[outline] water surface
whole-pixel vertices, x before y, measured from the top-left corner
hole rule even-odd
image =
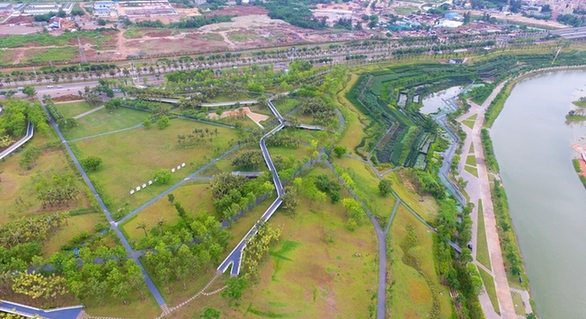
[[[512,92],[491,131],[495,151],[501,170],[501,175],[509,201],[512,219],[524,258],[532,291],[537,307],[537,312],[542,319],[555,318],[586,318],[586,190],[578,179],[571,162],[576,156],[570,145],[577,142],[586,142],[583,138],[586,132],[583,124],[565,125],[565,115],[575,107],[571,102],[586,94],[586,71],[567,71],[539,75],[518,84]]]

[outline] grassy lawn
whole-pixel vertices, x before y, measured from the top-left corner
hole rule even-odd
[[[387,258],[391,258],[391,267],[388,271],[390,276],[390,305],[392,318],[424,318],[433,317],[433,311],[438,315],[434,318],[452,318],[453,310],[452,301],[447,287],[441,285],[436,267],[437,263],[433,252],[435,234],[429,230],[410,213],[404,206],[400,205],[391,226],[389,235],[391,251]],[[408,236],[416,239],[407,241]],[[407,253],[410,258],[405,258]],[[411,261],[408,265],[407,260]]]
[[[221,123],[234,126],[236,122],[240,121],[242,123],[242,127],[245,129],[258,129],[259,127],[258,125],[247,116],[240,118],[236,116],[231,116],[216,120]]]
[[[360,193],[358,195],[369,207],[373,214],[380,216],[379,221],[382,225],[386,223],[392,212],[396,200],[394,196],[390,195],[386,197],[382,197],[378,189],[378,185],[380,181],[374,174],[372,170],[367,164],[351,158],[345,157],[340,158],[336,158],[333,163],[334,166],[343,168],[352,178],[356,184],[356,188]],[[393,182],[393,189],[395,189],[396,184]]]
[[[471,142],[468,153],[472,155],[474,155],[474,144],[472,143]]]
[[[268,107],[266,107],[260,108],[258,104],[254,104],[256,105],[249,106],[250,110],[256,113],[264,114],[265,115],[270,116],[270,118],[268,120],[270,123],[271,119],[274,119],[274,115],[273,114]]]
[[[95,301],[89,300],[84,303],[84,311],[88,314],[92,316],[139,319],[146,318],[155,318],[160,315],[162,311],[148,290],[145,288],[143,292],[145,296],[145,300],[141,300],[139,292],[134,292],[128,299],[132,302],[126,306],[119,301],[109,296],[105,298],[101,305],[98,305]]]
[[[62,113],[65,118],[71,118],[78,115],[88,111],[92,109],[86,102],[80,101],[82,102],[72,102],[62,103],[56,104],[57,107]]]
[[[0,195],[0,223],[9,221],[14,218],[47,213],[58,211],[71,210],[90,207],[83,194],[78,194],[78,200],[70,202],[69,206],[65,206],[43,209],[40,202],[36,197],[36,179],[42,177],[51,180],[53,175],[71,174],[75,174],[61,148],[51,148],[43,151],[37,162],[37,165],[30,170],[22,169],[18,163],[21,158],[22,153],[10,156],[0,162]],[[56,136],[52,130],[47,136],[35,135],[31,142],[27,143],[26,147],[35,146],[39,146],[57,141]],[[78,181],[79,185],[84,182]]]
[[[175,225],[180,219],[174,206],[168,200],[167,196],[165,196],[143,210],[136,215],[122,226],[131,244],[135,241],[144,237],[144,230],[136,228],[139,223],[144,222],[147,226],[147,231],[158,224],[156,223],[161,219],[168,225]],[[192,218],[199,212],[213,212],[212,196],[209,183],[198,181],[200,182],[182,186],[172,192],[175,198],[175,202],[180,202],[182,206]]]
[[[104,109],[103,109],[87,115],[77,120],[78,126],[64,133],[65,137],[70,140],[82,137],[94,135],[135,126],[143,122],[148,117],[150,117],[150,113],[140,111],[126,108],[121,108],[112,113]]]
[[[475,121],[477,118],[477,114],[473,114],[473,115],[465,119],[465,121]]]
[[[100,156],[103,160],[103,166],[96,172],[90,172],[89,176],[98,189],[102,197],[114,213],[119,209],[126,210],[118,214],[125,214],[176,183],[224,152],[231,146],[235,144],[238,137],[236,130],[229,129],[186,120],[171,120],[171,126],[161,131],[157,128],[132,130],[71,143],[76,154],[80,159],[89,156]],[[191,133],[195,128],[217,130],[219,135],[212,137],[214,142],[190,148],[177,148],[177,135]],[[128,194],[130,190],[153,179],[153,175],[160,169],[170,169],[177,166],[186,163],[186,167],[173,173],[170,184],[159,186],[153,185],[132,195]]]
[[[482,280],[484,284],[485,290],[488,295],[494,310],[496,313],[500,314],[500,310],[493,277],[488,273],[482,269],[478,267],[477,268],[479,273],[480,273]],[[521,304],[522,306],[522,301]]]
[[[27,50],[25,54],[25,59],[22,61],[29,63],[40,63],[54,61],[52,62],[61,61],[69,61],[76,57],[78,53],[78,47],[59,47],[57,48],[52,48],[40,50]]]
[[[18,54],[19,53],[15,50],[0,50],[0,63],[3,64],[10,64],[14,63],[17,58]]]
[[[408,15],[419,10],[417,9],[419,8],[410,6],[406,6],[404,7],[394,7],[393,9],[397,14],[402,15]]]
[[[478,228],[476,248],[476,260],[486,267],[491,270],[491,265],[489,252],[486,235],[485,226],[483,215],[483,209],[482,202],[480,199],[477,205],[478,213]]]
[[[296,107],[301,104],[299,100],[291,98],[285,97],[286,98],[281,98],[273,101],[273,103],[276,108],[283,116],[292,110]]]
[[[222,35],[214,33],[206,33],[198,36],[200,38],[205,39],[211,41],[223,41],[224,39],[222,36]]]
[[[93,213],[89,214],[85,214],[68,217],[66,225],[56,231],[43,246],[43,255],[46,259],[53,253],[59,251],[62,245],[67,244],[71,238],[81,234],[85,231],[91,234],[94,233],[94,227],[98,222],[107,223],[105,215],[98,213]]]
[[[247,42],[251,40],[255,40],[262,37],[259,35],[254,33],[234,32],[230,32],[229,34],[228,32],[228,37],[231,41],[238,42]]]
[[[586,101],[573,101],[575,102],[571,102],[575,105],[582,108],[586,108]]]
[[[474,127],[475,121],[465,120],[461,122],[471,129]]]
[[[517,315],[526,316],[526,314],[523,301],[521,296],[520,294],[515,292],[511,292],[512,297],[515,309],[515,312]]]
[[[473,155],[468,155],[466,159],[466,164],[471,166],[475,166],[477,165],[475,155],[471,154]]]
[[[293,148],[279,147],[274,146],[268,147],[269,152],[271,156],[280,155],[285,158],[293,158],[297,161],[303,161],[307,157],[308,161],[313,152],[309,146],[300,145],[297,149]]]
[[[393,189],[401,199],[405,203],[421,216],[429,223],[433,225],[439,214],[439,206],[434,197],[428,195],[422,196],[415,193],[413,188],[408,183],[406,179],[401,174],[401,170],[396,170],[384,176],[391,179],[393,183]]]
[[[465,165],[464,168],[466,171],[470,173],[476,177],[478,177],[478,173],[476,168],[471,166]]]
[[[282,241],[272,251],[268,261],[262,265],[260,282],[250,291],[246,293],[239,307],[227,313],[227,318],[258,317],[267,317],[323,318],[333,317],[367,318],[373,315],[368,308],[376,303],[376,287],[378,270],[376,260],[376,237],[370,224],[366,223],[353,232],[349,232],[344,228],[345,210],[341,204],[324,203],[315,210],[309,209],[310,202],[302,197],[294,218],[277,213],[269,223],[283,228]],[[314,170],[311,174],[321,174],[326,170]]]
[[[367,137],[365,130],[367,126],[368,119],[365,115],[358,111],[355,107],[345,96],[360,77],[356,74],[353,73],[349,76],[347,85],[339,91],[336,97],[338,104],[342,106],[345,112],[343,112],[346,122],[347,129],[346,130],[343,137],[338,145],[345,146],[349,154],[360,155],[355,152],[354,148],[360,144],[362,140]]]

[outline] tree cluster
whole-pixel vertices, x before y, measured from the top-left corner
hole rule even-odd
[[[77,121],[72,118],[65,118],[62,113],[52,100],[49,95],[45,95],[44,98],[46,106],[49,112],[59,127],[61,131],[65,131],[73,129],[77,126]]]
[[[213,129],[206,128],[203,129],[199,128],[195,128],[190,134],[184,135],[178,135],[177,138],[178,148],[185,148],[203,145],[207,145],[208,143],[212,143],[214,140],[214,135],[217,139],[219,132],[217,128]]]
[[[0,252],[2,248],[12,248],[18,245],[34,242],[43,242],[66,222],[67,218],[67,213],[52,213],[50,214],[41,215],[37,217],[21,218],[6,223],[0,224]],[[9,254],[5,255],[0,253],[0,256],[10,256]],[[2,261],[0,264],[5,264]]]
[[[337,180],[330,180],[326,174],[320,174],[315,179],[315,184],[317,189],[329,195],[332,203],[338,202],[340,199],[340,193],[341,187]]]
[[[245,209],[251,204],[255,203],[257,197],[271,192],[275,187],[268,181],[269,177],[263,175],[253,180],[248,180],[245,176],[233,175],[227,172],[215,175],[212,187],[212,191],[214,198],[214,207],[217,213],[221,215],[224,219],[230,219],[237,215],[241,210]]]
[[[2,106],[2,116],[0,116],[0,137],[8,135],[14,137],[19,137],[24,135],[26,131],[28,121],[31,121],[35,128],[36,132],[42,135],[45,135],[49,129],[47,122],[47,117],[41,105],[38,101],[32,104],[24,100],[16,99],[9,99],[7,103]]]
[[[77,181],[73,175],[69,174],[61,174],[58,176],[54,174],[52,179],[48,179],[40,176],[36,186],[37,190],[37,199],[41,201],[43,208],[57,206],[68,205],[71,201],[75,200],[80,192]]]
[[[246,169],[257,169],[264,164],[264,159],[261,150],[248,150],[241,152],[232,162],[233,167],[240,167]]]
[[[258,231],[257,234],[248,239],[245,250],[243,252],[241,268],[242,276],[246,279],[257,279],[260,272],[260,264],[267,254],[271,247],[275,245],[279,240],[282,232],[282,228],[273,228],[259,221],[256,226]]]
[[[331,123],[335,117],[335,113],[332,106],[322,99],[314,98],[309,98],[304,100],[300,111],[302,114],[312,116],[316,124],[321,125],[327,125]]]

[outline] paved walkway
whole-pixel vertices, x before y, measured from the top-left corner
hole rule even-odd
[[[474,128],[470,129],[463,124],[463,128],[467,134],[467,141],[465,143],[464,154],[468,154],[469,146],[473,145],[477,164],[478,178],[476,178],[471,174],[466,174],[464,169],[465,157],[463,158],[459,168],[462,176],[467,182],[466,190],[470,197],[470,201],[476,204],[479,199],[482,200],[484,221],[490,256],[492,271],[494,278],[498,301],[501,309],[502,318],[511,319],[517,319],[515,311],[504,265],[500,244],[492,200],[491,192],[491,187],[485,162],[480,133],[484,122],[484,116],[486,109],[505,84],[501,83],[493,91],[485,101],[482,106],[472,104],[471,110],[466,114],[460,117],[461,120],[469,117],[474,114],[478,114],[475,123]],[[489,315],[492,310],[492,305],[481,302],[484,312]],[[473,231],[473,238],[477,238],[477,223],[474,224]],[[475,208],[473,222],[477,217],[477,208]],[[475,245],[473,245],[473,256],[475,256]]]
[[[96,112],[105,108],[105,107],[103,104],[102,106],[95,108],[78,115],[73,117],[74,119],[78,119],[90,114]]]

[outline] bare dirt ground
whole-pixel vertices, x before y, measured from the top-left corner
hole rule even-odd
[[[259,6],[235,6],[237,7],[232,7],[221,9],[223,10],[214,11],[211,13],[206,13],[205,16],[209,16],[216,15],[220,16],[224,15],[235,16],[263,15],[267,15],[267,10]]]
[[[213,119],[223,118],[235,116],[241,116],[245,115],[253,121],[258,125],[260,125],[260,122],[267,120],[270,117],[263,114],[256,113],[251,111],[249,107],[244,107],[234,110],[229,110],[225,111],[219,116],[214,113],[208,114],[208,118]]]
[[[21,26],[16,26],[2,25],[0,28],[0,35],[14,35],[31,34],[42,31],[42,27]]]
[[[553,21],[547,21],[530,18],[514,15],[506,15],[498,13],[490,12],[491,17],[495,17],[499,20],[506,20],[511,22],[515,22],[532,25],[558,29],[563,28],[568,28],[569,26]],[[471,11],[472,16],[481,16],[485,13],[481,11]],[[454,11],[462,14],[466,12],[465,10],[454,10]]]

